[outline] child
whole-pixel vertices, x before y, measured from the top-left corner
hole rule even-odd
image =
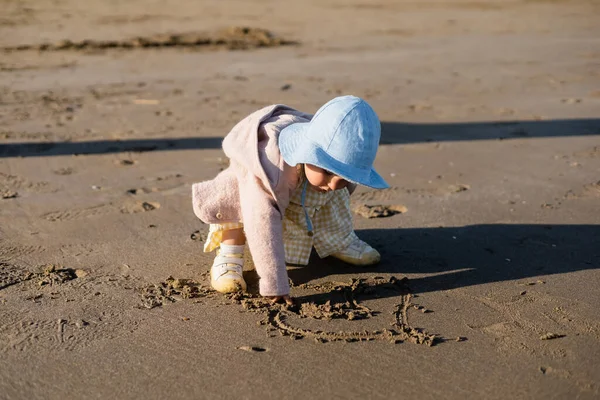
[[[353,230],[349,196],[358,184],[380,189],[389,187],[372,166],[380,140],[380,121],[371,107],[362,99],[352,96],[341,96],[333,99],[321,107],[313,117],[283,105],[272,105],[255,112],[237,124],[223,141],[223,149],[231,165],[212,180],[193,185],[193,206],[196,216],[204,222],[211,224],[204,251],[209,252],[219,248],[211,270],[211,284],[215,290],[224,293],[247,289],[242,275],[244,245],[247,240],[259,278],[260,294],[273,300],[291,302],[286,263],[307,265],[313,246],[321,258],[332,256],[354,265],[370,265],[379,262],[380,256],[377,251],[357,237]]]

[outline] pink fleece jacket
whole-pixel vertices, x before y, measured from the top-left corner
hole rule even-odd
[[[253,113],[238,123],[225,138],[223,142],[223,150],[231,162],[229,167],[217,175],[214,179],[194,184],[192,188],[193,196],[193,208],[197,217],[205,223],[243,222],[247,241],[260,280],[259,287],[261,296],[277,296],[289,294],[290,289],[286,270],[282,220],[296,182],[286,172],[285,163],[278,148],[278,137],[281,130],[292,123],[311,121],[312,116],[283,105],[271,105]]]

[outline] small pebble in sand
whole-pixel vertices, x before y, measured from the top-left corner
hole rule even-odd
[[[185,279],[174,279],[173,281],[172,279],[171,286],[175,289],[180,289],[187,285],[187,280]]]
[[[144,202],[143,201],[142,206],[145,211],[150,211],[159,208],[160,206],[158,203],[154,202]]]
[[[78,278],[82,278],[88,275],[88,272],[84,270],[80,269],[76,269],[74,272],[76,277]]]
[[[426,110],[430,110],[434,107],[432,105],[422,102],[424,103],[417,103],[411,104],[407,107],[413,112],[418,112]]]
[[[80,320],[75,322],[75,326],[79,329],[81,329],[90,324],[84,320]]]
[[[203,240],[202,235],[201,235],[199,230],[195,230],[190,236],[191,240],[197,241],[198,240]]]
[[[540,336],[540,340],[548,340],[565,337],[566,335],[554,333],[547,333]]]
[[[123,160],[119,160],[115,161],[115,164],[123,166],[128,166],[133,165],[137,162],[136,161],[128,159],[121,159]]]
[[[1,192],[1,198],[4,199],[8,199],[15,198],[18,196],[18,192],[8,190],[6,191]]]
[[[241,350],[249,352],[266,352],[267,350],[268,349],[256,346],[241,346],[236,348],[239,350]]]
[[[449,190],[454,193],[458,193],[462,192],[467,191],[470,189],[470,185],[462,184],[458,184],[456,185],[451,185],[449,186]]]
[[[160,203],[156,202],[145,201],[142,201],[131,204],[129,204],[122,208],[121,211],[123,213],[127,213],[127,214],[144,212],[156,210],[156,209],[160,208]]]

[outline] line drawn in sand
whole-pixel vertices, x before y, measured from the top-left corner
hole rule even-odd
[[[353,342],[380,340],[388,341],[394,344],[406,341],[417,344],[432,346],[442,341],[442,338],[410,325],[407,312],[414,306],[411,302],[412,297],[407,278],[398,279],[393,276],[388,279],[381,277],[354,279],[349,283],[342,283],[330,282],[319,285],[312,285],[304,284],[297,287],[329,294],[342,294],[344,302],[333,303],[329,300],[323,304],[308,302],[292,306],[273,304],[262,298],[241,298],[240,302],[246,310],[266,313],[266,318],[259,322],[280,334],[297,340],[306,337],[313,338],[316,342],[323,343],[338,341]],[[379,313],[361,304],[357,298],[361,296],[370,296],[377,298],[377,291],[384,290],[390,290],[400,296],[400,301],[395,307],[390,327],[376,330],[352,331],[341,331],[337,332],[303,328],[294,326],[288,321],[293,317],[320,319],[331,319],[342,318],[350,321],[370,318]],[[236,295],[230,296],[235,300]]]
[[[321,284],[303,284],[295,287],[297,291],[305,291],[316,292],[318,297],[328,299],[324,301],[304,301],[291,306],[273,303],[268,299],[255,294],[239,292],[225,295],[232,303],[241,305],[246,311],[264,314],[265,318],[258,323],[267,327],[270,332],[276,331],[293,339],[312,338],[317,342],[324,343],[337,341],[356,342],[383,340],[396,344],[406,341],[417,344],[432,346],[445,340],[441,337],[431,334],[410,325],[408,315],[409,309],[421,309],[411,302],[412,297],[407,278],[398,279],[393,276],[387,279],[383,277],[375,277],[359,279],[352,279],[351,283],[329,282]],[[336,332],[295,326],[290,320],[294,318],[318,320],[326,320],[341,319],[349,321],[366,320],[381,313],[362,305],[359,298],[379,298],[384,290],[400,297],[400,301],[395,307],[390,327],[375,330],[353,331],[340,331]],[[212,298],[218,293],[193,280],[169,278],[162,282],[141,288],[142,303],[139,307],[150,309],[185,299],[192,299],[202,297]]]

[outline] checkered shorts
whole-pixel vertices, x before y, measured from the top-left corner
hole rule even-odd
[[[223,232],[227,230],[243,228],[243,224],[241,223],[231,222],[233,223],[214,224],[210,224],[209,232],[206,241],[204,245],[204,252],[211,252],[219,247],[222,241]]]
[[[313,236],[309,236],[303,208],[301,204],[302,183],[293,193],[283,219],[283,236],[286,259],[286,263],[304,265],[308,264],[311,251],[313,246],[321,259],[346,248],[357,238],[354,232],[350,204],[349,191],[345,189],[321,193],[307,188],[305,202],[305,207],[313,226]],[[243,223],[211,224],[204,251],[209,252],[219,247],[222,239],[222,234],[224,230],[243,228]]]

